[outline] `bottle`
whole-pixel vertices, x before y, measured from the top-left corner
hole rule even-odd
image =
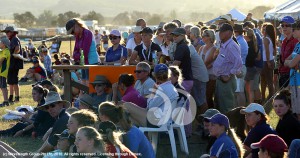
[[[152,54],[152,59],[153,65],[156,65],[157,63],[157,56],[155,51],[153,51]]]
[[[84,58],[84,54],[82,49],[80,49],[80,55],[81,53],[80,58],[80,65],[83,65],[81,66],[85,65]]]

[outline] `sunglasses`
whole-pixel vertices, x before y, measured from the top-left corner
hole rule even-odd
[[[134,70],[135,73],[147,72],[145,70]]]
[[[291,27],[291,25],[289,24],[281,24],[281,27]]]
[[[47,110],[51,108],[49,107],[53,108],[57,105],[55,104],[51,104],[47,106],[45,106],[46,111]]]
[[[104,84],[97,84],[95,86],[101,87],[106,85]]]
[[[119,38],[118,36],[110,36],[109,39],[111,40],[115,40]]]

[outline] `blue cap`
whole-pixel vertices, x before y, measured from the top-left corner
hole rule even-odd
[[[209,121],[210,122],[216,124],[224,125],[226,128],[229,128],[229,119],[223,114],[219,113],[212,116],[212,117],[208,119]]]
[[[167,72],[168,70],[168,66],[164,64],[157,64],[154,68],[154,73],[163,72]]]
[[[285,22],[286,23],[291,24],[295,23],[295,21],[293,17],[289,16],[285,16],[285,18],[284,16],[280,22],[281,23]]]

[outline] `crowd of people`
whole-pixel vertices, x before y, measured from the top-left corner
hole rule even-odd
[[[180,20],[175,20],[165,23],[161,22],[155,31],[148,27],[145,19],[138,19],[132,33],[125,37],[116,29],[102,35],[97,30],[94,35],[79,18],[70,19],[66,24],[67,33],[75,36],[75,45],[72,58],[67,54],[63,56],[61,60],[59,55],[50,53],[46,46],[41,46],[41,53],[31,57],[33,67],[27,70],[26,75],[19,81],[26,82],[29,78],[39,82],[32,87],[32,98],[37,104],[35,113],[28,115],[10,129],[0,130],[0,135],[10,136],[33,135],[37,137],[43,137],[44,143],[36,153],[49,153],[44,157],[54,157],[55,155],[93,157],[143,157],[150,158],[155,157],[155,153],[149,140],[137,127],[149,127],[158,128],[168,123],[174,124],[173,117],[180,114],[174,112],[176,108],[182,108],[188,113],[184,116],[184,120],[195,120],[196,128],[192,128],[192,122],[186,121],[184,126],[187,139],[194,134],[206,139],[208,144],[206,152],[200,157],[221,158],[237,157],[258,158],[284,158],[288,154],[290,158],[295,158],[299,155],[300,129],[300,88],[299,64],[300,58],[300,21],[295,21],[290,15],[282,18],[278,27],[275,24],[253,20],[250,12],[243,23],[238,23],[229,15],[221,15],[215,23],[206,27],[200,21],[197,25],[189,24],[182,24]],[[4,100],[2,106],[7,106],[14,101],[19,101],[18,71],[23,68],[23,60],[18,55],[23,55],[20,42],[16,36],[18,32],[12,27],[7,27],[4,31],[8,37],[1,37],[0,65],[2,70],[0,74],[0,84]],[[71,73],[72,80],[87,85],[91,84],[96,92],[89,94],[76,88],[72,88],[73,102],[63,100],[59,93],[59,89],[54,83],[62,84],[62,73],[51,68],[52,64],[59,65],[65,65],[79,64],[83,58],[84,65],[136,65],[135,74],[120,74],[117,83],[111,83],[106,76],[98,74],[89,84],[89,72],[85,69]],[[274,129],[269,124],[269,118],[263,103],[271,103],[279,121]],[[0,142],[0,152],[18,152],[3,142]],[[106,52],[103,62],[99,58],[99,47],[103,47]],[[280,38],[276,36],[277,29],[282,33]],[[10,86],[9,97],[5,79]],[[27,49],[34,49],[30,41]],[[172,111],[172,115],[168,115],[168,111]],[[107,46],[110,40],[111,47]],[[13,93],[16,97],[13,101]],[[196,110],[192,111],[194,105]]]

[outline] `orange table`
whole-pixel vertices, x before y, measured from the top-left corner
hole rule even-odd
[[[74,71],[80,69],[89,69],[89,82],[93,82],[96,75],[102,75],[106,76],[111,83],[113,83],[118,82],[118,78],[120,74],[126,73],[130,74],[134,74],[134,69],[135,71],[136,66],[116,66],[96,65],[88,65],[84,66],[74,65],[56,65],[51,67],[54,69],[59,70],[63,70],[64,76],[64,99],[71,102],[72,100],[72,87],[75,87],[81,90],[88,92],[92,92],[95,90],[94,89],[90,84],[88,88],[87,86],[71,80],[71,71]]]

